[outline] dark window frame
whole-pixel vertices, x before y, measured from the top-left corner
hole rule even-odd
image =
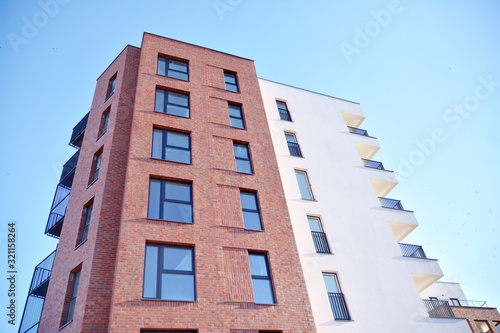
[[[289,150],[290,156],[301,157],[303,157],[300,146],[297,140],[297,137],[295,133],[285,131],[285,137],[287,144]],[[293,141],[288,140],[289,137],[293,138]]]
[[[245,229],[250,230],[262,231],[264,230],[263,225],[258,196],[257,192],[244,190],[240,190],[240,199],[242,208],[243,220],[245,228]],[[244,217],[245,216],[244,212],[252,213],[256,213],[259,218],[259,228],[257,229],[248,227]],[[257,209],[245,208],[243,205],[242,194],[248,195],[252,195],[255,200],[256,208]]]
[[[248,143],[245,143],[233,141],[233,150],[235,158],[236,167],[236,171],[240,173],[249,174],[253,174],[253,166],[251,160],[250,147]],[[239,156],[235,153],[237,149],[244,149],[248,158]],[[249,166],[250,171],[248,172],[244,171],[241,167],[241,163],[246,163],[244,164]],[[239,165],[238,161],[242,161]]]
[[[235,72],[228,71],[224,70],[224,76],[225,90],[228,91],[238,93],[240,92],[239,87],[237,75],[237,73]],[[234,83],[227,80],[229,79],[234,80]]]
[[[189,81],[189,61],[169,56],[159,55],[157,62],[157,74],[184,81]],[[185,71],[183,71],[170,67],[173,62],[179,63],[185,65]],[[160,62],[164,62],[163,66],[164,72],[160,71]]]
[[[154,111],[178,117],[186,118],[190,118],[191,114],[190,104],[190,95],[188,92],[173,90],[161,87],[156,87],[155,94],[155,104]],[[170,94],[174,94],[181,95],[186,98],[187,105],[177,104],[178,103],[169,102],[169,98]],[[185,109],[188,115],[182,115],[171,112],[169,112],[169,106],[176,108]],[[163,94],[163,100],[161,103],[163,106],[163,110],[159,110],[157,109],[159,101],[158,100],[158,94],[160,90]]]
[[[322,272],[323,278],[325,282],[325,286],[335,320],[352,320],[342,288],[340,282],[339,278],[337,273]],[[328,290],[328,286],[325,280],[325,276],[333,276],[333,281],[335,285],[335,291]]]
[[[299,185],[299,191],[301,195],[301,199],[303,200],[314,201],[316,200],[315,197],[309,177],[307,171],[303,170],[295,169],[295,173],[297,181],[298,187]],[[298,174],[300,174],[304,175],[304,178],[307,186],[308,192],[310,197],[306,198],[304,196],[301,190],[301,188],[299,180],[297,177]]]
[[[192,302],[196,301],[196,276],[195,272],[196,268],[195,259],[195,246],[189,246],[168,244],[146,243],[146,247],[144,264],[145,268],[147,264],[146,255],[147,247],[156,247],[158,250],[158,256],[156,264],[156,295],[153,297],[148,297],[144,296],[145,287],[147,282],[146,279],[146,269],[144,269],[143,284],[143,290],[142,297],[146,300],[162,300],[173,301]],[[193,299],[188,300],[184,299],[167,299],[161,298],[162,290],[162,277],[164,274],[179,275],[188,275],[193,277]],[[190,250],[191,258],[191,264],[192,268],[190,271],[184,270],[166,269],[163,267],[165,251],[167,248],[174,249],[179,249]]]
[[[107,129],[109,124],[109,120],[110,116],[111,106],[110,106],[102,113],[98,137],[99,138],[107,132]]]
[[[282,101],[276,100],[276,104],[278,109],[279,115],[281,120],[288,121],[292,121],[291,115],[286,102]],[[284,106],[285,107],[280,107],[280,106]]]
[[[192,182],[176,180],[155,178],[150,178],[150,183],[148,199],[148,218],[171,222],[180,223],[185,223],[190,224],[194,223],[193,196],[193,186]],[[165,219],[166,215],[164,207],[165,202],[174,203],[172,204],[189,205],[190,207],[190,213],[191,221],[182,221],[169,219]],[[188,201],[177,199],[165,198],[166,188],[168,183],[175,184],[189,185],[190,196],[190,200]],[[160,182],[160,190],[158,198],[151,198],[151,184],[154,180]],[[157,204],[159,209],[158,214],[157,212],[158,217],[154,217],[150,216],[151,211],[152,207],[151,206],[152,200],[158,200]]]
[[[263,257],[264,259],[265,264],[266,268],[266,275],[259,275],[253,274],[255,273],[251,271],[251,267],[250,265],[250,270],[252,281],[252,286],[254,280],[264,280],[269,282],[270,289],[272,301],[272,303],[265,303],[255,302],[255,290],[253,290],[254,296],[254,302],[257,304],[270,304],[272,305],[277,304],[276,300],[275,289],[273,285],[272,276],[269,262],[268,253],[262,252],[249,251],[248,253],[249,261],[250,263],[250,257],[252,256],[259,257]],[[254,289],[253,286],[252,289]]]
[[[246,127],[243,115],[243,109],[241,105],[236,104],[232,103],[228,103],[228,110],[230,121],[230,126],[234,128],[243,129],[247,128]],[[231,115],[231,107],[239,113],[239,117]],[[241,121],[241,126],[236,126],[235,122],[237,121]]]
[[[110,98],[113,95],[116,88],[117,73],[116,73],[109,79],[106,95],[106,100]]]
[[[157,159],[161,159],[161,160],[173,162],[185,164],[192,164],[192,152],[191,137],[191,133],[177,130],[154,127],[153,130],[153,137],[151,157]],[[168,133],[172,133],[184,135],[188,138],[188,148],[183,147],[174,145],[173,144],[169,144],[168,139]],[[189,152],[189,161],[187,162],[170,158],[169,159],[166,153],[167,147],[174,150],[179,151]],[[156,147],[157,148],[161,149],[161,157],[155,156],[155,131],[161,131],[161,147]]]
[[[93,198],[90,202],[85,205],[83,211],[82,215],[81,230],[79,233],[79,245],[87,240],[90,223],[92,217],[93,207]]]
[[[66,299],[63,310],[63,314],[64,316],[61,322],[61,326],[68,324],[73,321],[78,293],[79,286],[81,275],[81,266],[70,273],[68,282],[67,293]]]
[[[103,148],[101,148],[94,154],[90,178],[89,185],[90,185],[97,181],[99,177],[100,170],[102,165],[102,162]]]

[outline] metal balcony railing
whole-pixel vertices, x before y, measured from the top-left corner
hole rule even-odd
[[[58,184],[54,198],[52,206],[48,219],[46,227],[45,234],[53,237],[58,238],[60,235],[62,224],[66,211],[70,195],[71,189],[61,184]]]
[[[399,243],[403,254],[403,256],[407,257],[418,258],[427,259],[427,257],[422,247],[423,246],[409,244]]]
[[[393,199],[381,197],[379,197],[382,207],[385,208],[400,210],[405,210],[400,200]]]
[[[386,170],[383,165],[382,162],[366,159],[362,159],[363,165],[366,167],[380,170],[389,171],[391,170]]]
[[[289,111],[287,110],[282,109],[278,109],[279,111],[280,119],[282,120],[291,121],[291,117]]]
[[[299,144],[294,142],[287,142],[290,154],[290,155],[299,157],[303,157],[302,156]]]
[[[84,132],[86,127],[89,115],[89,113],[87,113],[77,124],[73,129],[73,131],[70,140],[70,145],[76,148],[80,148],[83,141]]]
[[[482,307],[486,308],[488,307],[486,301],[465,300],[451,299],[447,302],[452,306],[472,307]]]
[[[321,253],[331,253],[328,242],[326,236],[325,232],[311,231],[313,240],[315,246],[316,252]]]
[[[429,317],[436,318],[455,318],[455,316],[448,302],[447,301],[437,300],[423,300],[424,306],[425,306],[428,313],[429,313]]]
[[[328,292],[328,294],[329,300],[331,305],[335,320],[351,320],[344,297],[342,293],[338,293]]]
[[[78,150],[63,166],[63,167],[59,183],[67,187],[71,188],[72,186],[73,181],[77,163],[78,161],[80,151]]]
[[[50,278],[52,267],[54,260],[56,251],[54,251],[35,267],[27,299],[20,324],[19,333],[36,333],[38,330],[39,323]]]
[[[352,127],[348,126],[348,129],[350,133],[373,138],[373,137],[368,134],[367,130],[362,129],[360,128]]]

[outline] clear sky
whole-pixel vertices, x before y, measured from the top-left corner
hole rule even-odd
[[[359,102],[368,118],[361,127],[378,138],[382,148],[374,158],[397,173],[400,183],[388,197],[401,199],[405,209],[414,210],[420,225],[404,242],[422,245],[428,257],[438,259],[445,274],[444,281],[460,282],[469,300],[486,300],[490,306],[500,307],[499,271],[500,197],[500,178],[497,171],[500,164],[500,114],[500,1],[492,0],[400,0],[388,1],[274,0],[204,0],[162,1],[0,0],[0,155],[4,162],[0,164],[1,197],[0,204],[0,309],[0,332],[18,332],[7,323],[6,259],[7,222],[17,221],[17,319],[19,323],[34,266],[55,249],[57,241],[43,234],[62,165],[75,151],[67,145],[73,127],[90,108],[96,79],[127,44],[139,46],[144,31],[253,59],[260,77]]]

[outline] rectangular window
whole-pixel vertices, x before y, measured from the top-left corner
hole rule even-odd
[[[90,184],[94,182],[98,179],[99,173],[101,167],[102,155],[102,150],[101,150],[95,155],[94,156],[92,170],[90,181]]]
[[[155,129],[153,131],[152,157],[165,160],[187,164],[191,164],[191,154],[190,135],[187,133],[178,132],[170,130]]]
[[[234,152],[236,163],[236,170],[239,172],[250,174],[252,173],[252,167],[250,159],[249,148],[247,144],[235,143],[233,143],[234,147]]]
[[[241,106],[236,105],[232,104],[228,104],[229,113],[230,121],[230,126],[233,127],[243,129],[245,128]]]
[[[84,242],[87,239],[90,222],[92,214],[93,205],[92,201],[90,204],[88,204],[84,207],[83,214],[81,230],[79,242],[80,243]]]
[[[276,102],[280,117],[281,120],[292,121],[289,111],[285,102],[277,101]]]
[[[155,107],[155,111],[177,116],[188,118],[190,117],[189,94],[171,91],[158,88],[156,90]]]
[[[185,301],[195,301],[195,290],[194,257],[194,249],[193,247],[146,244],[145,264],[143,286],[143,298],[155,299]]]
[[[64,319],[61,324],[65,324],[70,322],[73,320],[77,297],[80,277],[81,270],[80,269],[70,274],[70,278],[68,284],[68,289],[70,292],[67,298],[67,302],[65,308],[63,312]],[[65,312],[65,317],[64,315]]]
[[[338,274],[323,273],[323,276],[328,295],[334,316],[335,320],[349,320],[351,319],[348,311],[344,296],[341,290],[337,275]]]
[[[252,282],[254,297],[254,302],[262,304],[275,304],[274,294],[271,279],[267,256],[267,254],[261,253],[255,253],[249,252],[250,270],[251,270]]]
[[[233,73],[225,71],[224,70],[225,89],[229,91],[236,92],[238,92],[239,91],[238,86],[236,73]]]
[[[316,252],[321,253],[331,253],[326,236],[323,230],[320,218],[316,217],[309,216],[307,217],[316,251]]]
[[[107,130],[108,125],[109,121],[110,113],[110,108],[109,108],[105,110],[102,115],[101,120],[99,132],[99,137],[103,135]]]
[[[112,94],[113,96],[114,90],[115,92],[116,82],[117,74],[114,74],[111,78],[108,83],[107,93],[106,95],[106,99],[108,99]]]
[[[193,223],[192,200],[192,183],[179,182],[155,179],[150,179],[148,218],[159,219],[169,221],[187,223]]]
[[[256,230],[263,230],[262,227],[261,219],[257,197],[257,193],[254,192],[240,191],[240,195],[242,207],[244,223],[245,229]]]
[[[285,135],[287,143],[289,150],[290,155],[293,156],[302,157],[302,156],[299,144],[297,142],[295,134],[291,133],[285,132]]]
[[[188,61],[177,60],[160,56],[159,58],[158,56],[157,74],[164,75],[169,77],[187,81],[189,80],[188,65]]]
[[[306,172],[305,171],[295,170],[295,172],[300,191],[301,195],[301,198],[305,200],[314,200],[314,196],[313,195],[311,186]]]

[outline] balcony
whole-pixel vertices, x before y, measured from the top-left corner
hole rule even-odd
[[[89,115],[89,113],[87,113],[78,123],[73,129],[69,144],[74,147],[76,148],[80,148],[82,144],[85,130],[87,123]]]
[[[362,159],[363,165],[366,167],[381,170],[392,172],[394,171],[386,170],[384,167],[382,163],[382,162],[366,159]]]
[[[294,142],[287,142],[290,154],[292,156],[302,157],[302,155],[299,144]]]
[[[292,121],[289,111],[284,109],[278,108],[279,112],[280,119],[283,120],[288,121]]]
[[[58,184],[51,209],[48,219],[46,227],[45,234],[52,237],[59,238],[62,229],[62,225],[66,211],[69,200],[71,189],[61,184]]]
[[[402,204],[400,200],[392,199],[383,197],[379,197],[379,199],[383,208],[398,210],[405,211],[409,211],[404,209]]]
[[[37,332],[42,310],[50,279],[52,267],[54,260],[56,251],[54,251],[35,267],[26,303],[20,325],[19,333],[35,333]]]
[[[448,302],[451,306],[468,307],[487,308],[488,308],[486,301],[465,300],[460,300],[451,298]]]
[[[423,246],[409,244],[399,243],[400,246],[404,257],[418,258],[423,259],[428,259],[422,247]]]
[[[60,179],[59,183],[69,188],[73,187],[72,186],[75,171],[79,156],[79,149],[63,166],[63,168]]]
[[[335,320],[351,320],[344,297],[342,293],[328,292],[328,296]]]
[[[377,142],[375,137],[370,136],[366,130],[354,127],[347,126],[348,130],[350,134],[356,134],[351,137],[360,157],[364,159],[370,160],[378,151],[380,147]]]
[[[424,305],[431,318],[456,318],[450,306],[447,301],[437,300],[423,300]]]
[[[326,236],[325,232],[311,231],[313,240],[315,247],[317,253],[331,253],[328,242]]]

